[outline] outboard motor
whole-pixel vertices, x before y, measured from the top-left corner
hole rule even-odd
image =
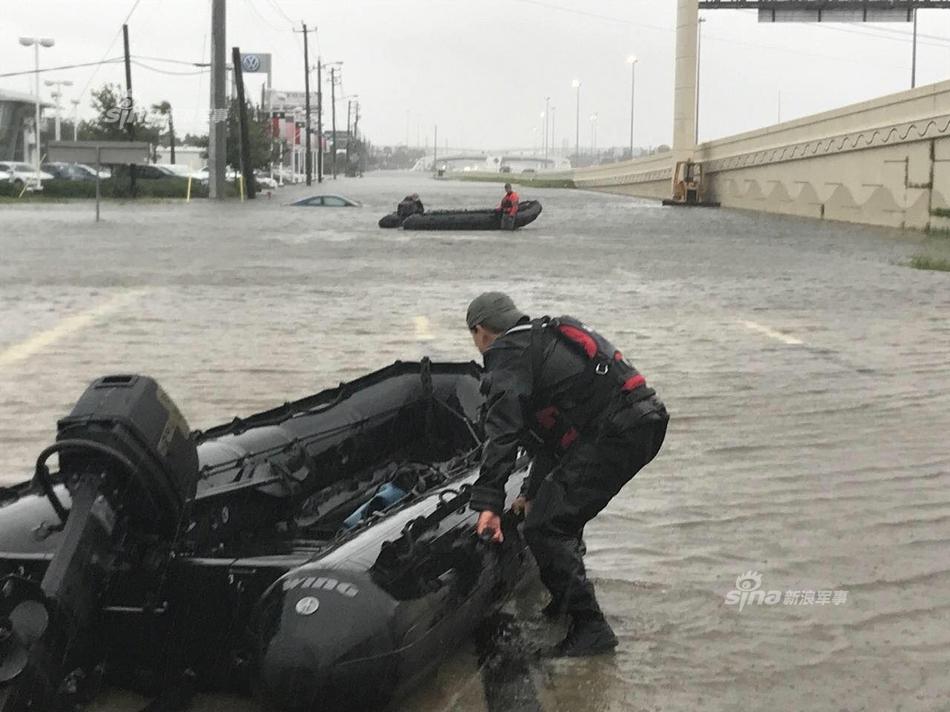
[[[197,453],[188,425],[177,408],[152,378],[131,375],[100,378],[90,385],[69,416],[59,421],[57,442],[39,455],[32,484],[47,497],[58,521],[44,522],[32,532],[35,537],[58,536],[59,545],[41,581],[13,574],[0,578],[0,711],[5,712],[24,710],[56,710],[69,706],[82,694],[83,682],[93,680],[104,653],[98,629],[100,611],[121,578],[125,595],[131,595],[145,611],[160,607],[161,582],[172,544],[196,491]],[[59,473],[52,477],[46,462],[55,453],[59,458]]]

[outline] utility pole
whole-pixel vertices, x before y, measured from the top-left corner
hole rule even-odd
[[[255,183],[250,153],[247,107],[245,95],[241,62],[241,54],[238,47],[232,47],[232,59],[239,114],[240,152],[241,171],[243,176],[243,181],[248,199],[255,199]]]
[[[126,119],[130,141],[134,141],[135,135],[134,106],[132,90],[128,25],[124,23],[122,27],[123,35],[125,72],[127,101],[126,108],[128,112]],[[130,188],[130,195],[134,198],[136,194],[136,168],[134,164],[129,164]]]
[[[337,161],[336,140],[337,136],[336,129],[336,112],[335,97],[336,75],[338,68],[334,66],[331,69],[331,114],[332,148],[333,153],[331,157],[332,165],[332,175],[335,181],[337,177]]]
[[[344,171],[345,175],[348,175],[350,164],[351,136],[351,125],[352,99],[347,99],[347,129],[345,153],[345,164]]]
[[[360,116],[360,104],[358,99],[354,101],[354,118],[353,133],[356,141],[359,145],[359,128],[358,128]],[[361,148],[357,156],[357,165],[356,170],[359,177],[363,177],[362,162],[362,151]]]
[[[212,200],[225,198],[226,173],[225,169],[226,157],[226,121],[227,117],[226,96],[227,89],[226,62],[226,9],[225,0],[212,0],[211,56],[209,129],[208,163],[209,167],[209,196]]]
[[[176,162],[175,145],[175,134],[172,109],[169,107],[168,117],[170,149],[170,161],[173,166]]]
[[[323,107],[322,100],[323,96],[322,87],[322,60],[318,56],[317,69],[317,84],[318,88],[317,95],[317,142],[318,146],[317,153],[317,169],[318,183],[322,183],[324,170],[323,132],[322,113]]]
[[[309,187],[312,183],[312,159],[311,136],[311,115],[309,71],[310,71],[308,46],[308,33],[316,30],[308,30],[306,23],[301,23],[304,43],[305,87],[305,162],[306,184]]]
[[[573,80],[572,85],[575,89],[576,93],[576,111],[575,134],[575,164],[579,161],[580,157],[579,142],[579,128],[580,106],[580,91],[581,83],[579,79]]]

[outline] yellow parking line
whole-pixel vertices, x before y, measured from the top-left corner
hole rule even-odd
[[[134,289],[116,295],[94,307],[63,319],[50,329],[40,332],[21,342],[8,347],[0,352],[0,368],[8,367],[24,360],[50,346],[61,339],[82,330],[100,319],[143,296],[149,290],[143,289]]]

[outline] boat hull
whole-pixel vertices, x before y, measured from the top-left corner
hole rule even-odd
[[[402,223],[402,228],[406,230],[441,230],[464,231],[488,231],[501,229],[501,217],[500,213],[492,209],[484,210],[436,211],[422,214],[413,215],[405,219]],[[515,229],[520,228],[533,222],[538,218],[542,211],[542,207],[539,201],[524,201],[519,204],[519,211],[515,220]]]
[[[112,684],[158,694],[196,676],[201,689],[255,693],[276,710],[372,709],[415,687],[492,612],[522,578],[527,549],[510,514],[505,519],[505,542],[501,547],[482,543],[473,536],[476,513],[468,508],[468,487],[477,479],[480,448],[478,421],[480,369],[474,364],[434,364],[398,363],[339,387],[196,434],[198,469],[194,498],[185,508],[185,523],[175,540],[149,551],[143,537],[141,563],[127,561],[104,574],[97,610],[71,622],[80,638],[97,644],[59,649],[71,670],[105,670]],[[9,489],[0,506],[0,577],[13,582],[45,580],[68,548],[67,531],[37,531],[57,516],[47,496],[26,483]],[[0,681],[0,711],[11,712],[35,708],[40,692],[48,708],[63,688],[58,679],[39,692],[29,671]],[[383,486],[396,480],[410,495],[353,525],[341,526]],[[509,504],[517,496],[528,464],[521,461],[505,492]],[[78,500],[63,479],[53,489],[64,507],[75,508]],[[48,636],[30,645],[60,645],[53,617]],[[121,556],[121,548],[96,554],[99,562]]]

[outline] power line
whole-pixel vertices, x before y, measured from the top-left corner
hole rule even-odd
[[[268,0],[269,4],[291,25],[291,28],[295,28],[296,24],[287,14],[281,7],[277,0]]]
[[[274,31],[277,32],[283,32],[284,30],[272,24],[257,8],[253,1],[254,0],[246,0],[246,4],[250,6],[255,15],[264,23]]]
[[[167,75],[180,76],[194,76],[206,73],[210,71],[210,67],[187,72],[183,72],[164,70],[150,66],[141,62],[136,60],[132,60],[132,64],[150,71]]]
[[[122,57],[115,57],[117,58],[105,59],[95,62],[91,62],[40,68],[38,73],[54,72],[58,71],[96,66],[104,64],[115,63],[124,61]],[[38,70],[34,69],[32,70],[4,73],[0,73],[0,78],[28,75],[34,75]]]
[[[105,63],[105,59],[111,52],[115,44],[122,32],[122,26],[128,23],[138,6],[141,0],[134,0],[134,1],[125,19],[121,24],[99,64]],[[87,90],[98,72],[98,65],[92,73],[86,83],[77,95],[77,98],[82,96]]]
[[[667,32],[673,32],[675,28],[642,23],[633,21],[627,18],[612,16],[566,7],[537,0],[510,0],[512,1],[546,8],[566,13],[598,19],[605,20],[614,23],[620,23],[636,27],[650,29]]]

